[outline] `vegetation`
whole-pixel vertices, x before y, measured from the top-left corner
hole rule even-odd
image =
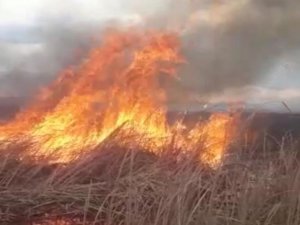
[[[232,152],[226,156],[223,163],[220,167],[213,169],[199,163],[196,154],[182,155],[180,150],[176,151],[170,146],[170,150],[159,156],[141,150],[121,149],[113,140],[69,164],[65,165],[49,165],[46,160],[33,161],[29,158],[24,158],[22,152],[8,147],[1,152],[0,165],[0,218],[1,224],[50,224],[66,225],[71,224],[142,225],[220,225],[227,224],[236,225],[300,225],[300,168],[296,146],[290,143],[280,144],[275,151],[269,151],[265,148],[258,150],[238,144],[234,145]],[[26,149],[25,145],[19,148]]]

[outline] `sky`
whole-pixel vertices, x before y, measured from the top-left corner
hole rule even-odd
[[[35,31],[43,26],[51,20],[55,21],[59,23],[78,22],[93,23],[108,20],[114,18],[137,21],[142,17],[152,15],[165,9],[160,0],[145,1],[133,0],[68,0],[6,0],[0,0],[0,49],[3,48],[9,53],[12,61],[19,61],[36,53],[42,50],[43,40],[38,37]],[[253,102],[278,102],[285,101],[291,104],[291,109],[300,110],[300,90],[300,65],[298,57],[288,57],[281,60],[274,66],[269,75],[259,82],[251,84],[247,89],[251,93],[248,97]],[[0,77],[5,76],[3,72],[14,64],[0,55]],[[236,93],[230,90],[220,93],[216,93],[221,99]]]
[[[66,19],[76,19],[89,21],[94,20],[102,20],[107,18],[131,16],[138,12],[143,15],[157,12],[163,8],[163,6],[159,0],[143,1],[143,3],[138,0],[109,0],[111,1],[101,0],[48,0],[0,0],[0,25],[35,25],[40,23],[44,16],[55,18]]]
[[[54,16],[64,17],[73,16],[70,13],[72,7],[78,8],[77,13],[84,14],[91,14],[87,17],[98,17],[112,16],[117,14],[120,10],[120,6],[114,4],[114,1],[107,1],[85,0],[87,1],[79,0],[52,1],[42,0],[28,0],[24,1],[20,0],[1,0],[0,3],[1,14],[0,15],[0,25],[35,25],[39,23],[39,20],[42,16],[44,11],[49,16]],[[52,7],[56,5],[58,7]]]

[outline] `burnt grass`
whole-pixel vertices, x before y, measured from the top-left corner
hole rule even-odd
[[[102,145],[83,155],[72,163],[64,164],[49,164],[46,159],[34,160],[27,158],[21,157],[28,146],[22,145],[4,149],[0,152],[0,224],[28,225],[33,224],[49,224],[67,225],[71,224],[128,225],[194,225],[198,224],[217,225],[300,225],[300,173],[298,135],[298,117],[293,117],[290,123],[290,117],[282,117],[276,114],[274,121],[264,115],[255,118],[250,114],[245,116],[240,139],[234,142],[224,159],[222,165],[213,169],[198,161],[198,153],[182,154],[182,149],[175,149],[173,145],[168,146],[162,154],[158,155],[137,148],[125,149],[118,145],[118,141],[113,138]],[[255,129],[255,135],[247,135],[247,131],[252,134]]]

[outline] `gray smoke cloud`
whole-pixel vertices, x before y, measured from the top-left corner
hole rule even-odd
[[[52,21],[44,24],[41,28],[34,28],[32,32],[34,36],[39,38],[38,43],[1,43],[0,48],[1,52],[0,57],[2,68],[0,78],[0,86],[2,93],[19,96],[31,96],[40,87],[54,79],[61,70],[68,67],[79,63],[94,43],[93,36],[93,26],[82,23],[76,25],[56,23]]]
[[[1,64],[6,66],[0,68],[0,92],[13,92],[17,95],[32,95],[38,87],[54,79],[59,71],[69,66],[78,64],[94,44],[93,37],[101,35],[101,31],[109,25],[114,24],[113,18],[117,21],[126,18],[124,24],[141,20],[144,27],[177,30],[181,37],[183,53],[187,60],[187,64],[180,69],[181,80],[175,91],[193,92],[205,95],[219,93],[227,89],[251,85],[265,78],[276,64],[283,58],[295,54],[300,46],[300,2],[296,0],[217,0],[213,1],[173,0],[153,1],[125,0],[114,0],[110,2],[115,11],[104,19],[99,19],[98,10],[102,9],[100,14],[105,12],[105,5],[99,1],[92,1],[98,6],[92,11],[84,10],[67,1],[62,5],[55,1],[48,1],[41,11],[39,27],[32,32],[33,36],[40,40],[29,54],[25,45],[16,45],[12,48],[6,43],[0,43],[0,58]],[[89,0],[84,4],[89,4]]]
[[[223,91],[229,88],[243,87],[260,81],[266,78],[275,65],[283,58],[294,54],[300,48],[300,29],[299,25],[300,19],[300,2],[296,0],[225,0],[212,3],[198,3],[198,9],[196,5],[189,15],[185,33],[183,35],[184,45],[183,49],[188,62],[182,72],[184,77],[182,81],[186,88],[193,89],[199,93],[213,93]]]
[[[90,0],[84,2],[69,0],[62,2],[58,0],[41,0],[42,4],[38,12],[29,11],[26,13],[31,14],[35,13],[36,18],[33,25],[0,25],[0,96],[15,96],[25,98],[29,98],[37,92],[42,87],[56,78],[61,71],[67,68],[79,65],[86,56],[92,47],[99,44],[103,30],[109,26],[119,26],[122,24],[136,23],[137,17],[126,5],[121,4],[117,7],[115,7],[121,0],[114,0],[109,3],[104,3],[104,1]],[[142,8],[139,4],[134,4],[141,12]],[[151,12],[157,11],[154,7]],[[1,0],[0,2],[0,15],[1,13]],[[134,3],[136,0],[128,0]]]

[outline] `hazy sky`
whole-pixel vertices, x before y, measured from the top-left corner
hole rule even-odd
[[[171,0],[114,0],[106,1],[108,0],[0,0],[0,48],[5,48],[7,53],[12,48],[11,60],[15,59],[27,57],[33,52],[40,51],[41,49],[37,40],[35,40],[34,32],[31,32],[32,27],[36,27],[43,26],[44,23],[50,20],[54,20],[64,22],[91,22],[106,20],[112,18],[117,18],[137,20],[140,17],[153,14],[164,9],[167,4],[161,4]],[[284,59],[277,64],[267,78],[259,84],[252,84],[271,89],[274,95],[274,90],[292,90],[293,95],[293,101],[298,98],[300,104],[300,92],[297,92],[300,87],[300,63],[299,57],[295,56]],[[7,60],[3,60],[0,54],[0,78],[1,76],[1,71],[8,67]],[[289,100],[289,96],[284,97],[281,91],[278,96],[279,100]],[[16,55],[15,49],[20,49]],[[24,42],[23,47],[19,44]],[[17,46],[14,42],[18,42]]]
[[[134,0],[109,0],[111,1],[103,0],[25,0],[0,0],[0,25],[13,24],[38,24],[43,17],[64,18],[83,20],[100,20],[112,17],[118,17],[135,14],[137,12],[144,15],[153,13],[163,9],[165,4],[161,4],[162,1],[158,0],[148,0],[144,1]]]
[[[94,17],[97,11],[97,17],[103,17],[113,15],[117,13],[120,8],[118,5],[114,4],[114,1],[108,1],[86,0],[67,0],[61,1],[55,0],[51,1],[45,0],[1,0],[0,3],[0,24],[4,25],[11,24],[21,24],[30,25],[39,23],[39,19],[44,15],[56,17],[55,16],[77,17],[76,16],[82,17],[82,15],[72,15],[70,14],[73,9],[76,8],[76,14],[90,14],[90,17]]]

